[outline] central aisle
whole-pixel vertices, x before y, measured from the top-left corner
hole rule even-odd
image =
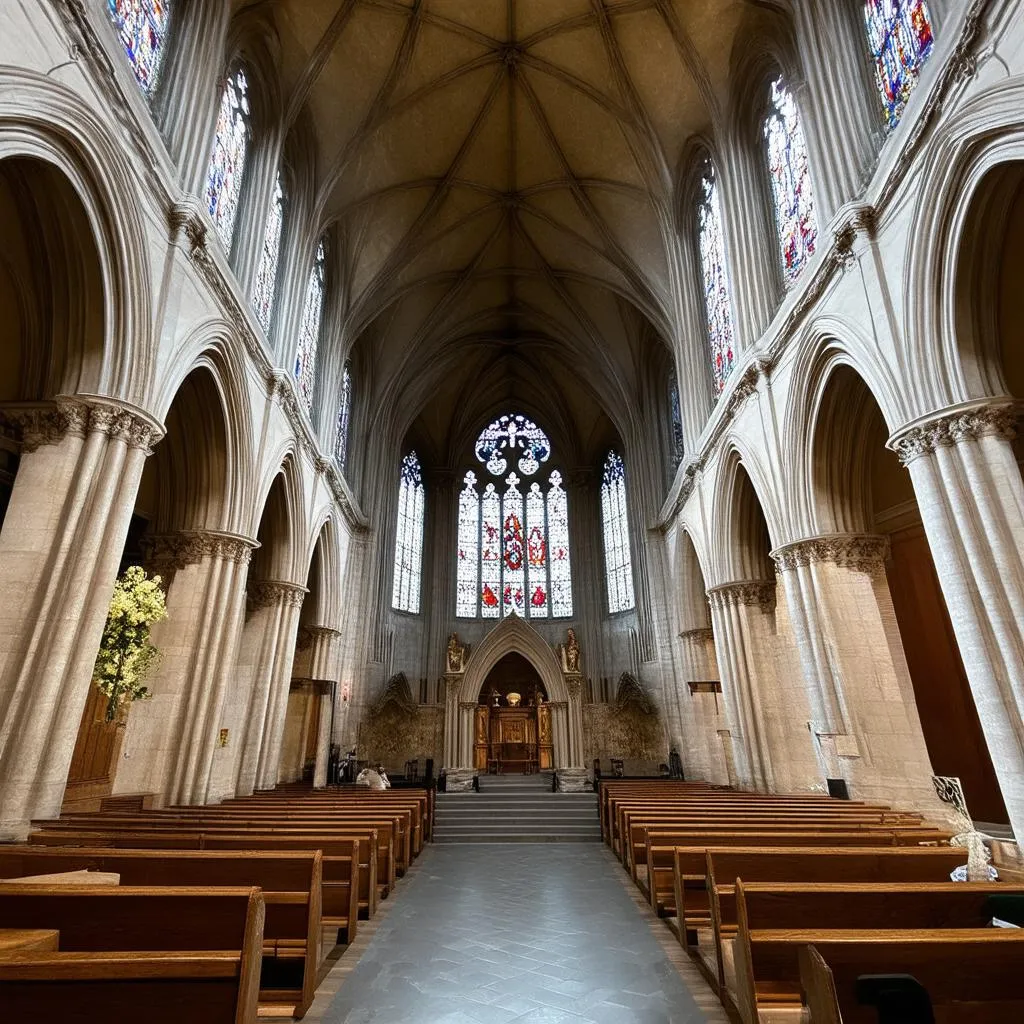
[[[634,902],[620,877],[622,870],[603,845],[545,844],[432,846],[393,897],[396,901],[322,1019],[330,1024],[499,1024],[506,1022],[596,1022],[600,1024],[687,1024],[712,1020],[700,1010],[654,934],[669,931]]]

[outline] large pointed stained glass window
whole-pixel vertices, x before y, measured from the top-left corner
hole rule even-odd
[[[420,465],[415,450],[403,459],[401,467],[396,536],[392,605],[395,609],[416,614],[420,609],[420,598],[424,512],[424,490]]]
[[[770,108],[764,122],[764,129],[783,277],[787,287],[796,280],[815,252],[817,233],[817,226],[807,150],[795,100],[781,77],[770,83]]]
[[[715,394],[719,395],[734,365],[734,334],[720,194],[714,167],[708,160],[701,182],[700,202],[698,209],[699,246],[704,292],[704,302]]]
[[[551,456],[551,444],[541,428],[521,414],[501,416],[480,433],[474,452],[492,479],[479,490],[475,471],[467,472],[459,499],[456,615],[463,618],[498,618],[511,614],[532,618],[569,617],[573,612],[567,500],[559,471],[548,474],[546,490],[541,480],[533,479]]]
[[[284,196],[280,173],[278,173],[266,225],[260,261],[253,292],[253,307],[259,321],[265,332],[269,332],[276,293],[277,273],[283,224]]]
[[[247,76],[243,68],[239,67],[228,75],[223,91],[217,119],[213,150],[207,174],[206,192],[207,208],[226,250],[230,252],[236,215],[241,192],[245,165],[251,132]]]
[[[306,293],[294,368],[294,376],[307,409],[311,409],[315,390],[316,363],[326,283],[326,253],[325,244],[322,240],[318,246]]]
[[[339,411],[337,421],[337,429],[335,443],[335,459],[340,469],[344,470],[347,461],[352,398],[352,381],[349,363],[346,363],[343,369],[341,393],[339,403]]]
[[[138,82],[146,93],[152,95],[156,86],[167,33],[170,0],[107,0],[108,11]]]
[[[865,25],[886,121],[889,127],[895,127],[919,78],[922,67],[931,54],[934,44],[934,36],[927,3],[923,0],[868,0],[864,4]]]
[[[620,456],[612,450],[605,460],[601,494],[606,577],[609,612],[614,613],[632,609],[635,604],[627,514],[624,464]]]

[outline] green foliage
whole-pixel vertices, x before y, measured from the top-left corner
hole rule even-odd
[[[160,576],[148,577],[142,567],[130,566],[116,582],[94,670],[94,682],[107,697],[106,721],[113,721],[121,710],[132,702],[151,696],[144,680],[159,661],[160,653],[149,641],[152,625],[166,616],[165,599]]]

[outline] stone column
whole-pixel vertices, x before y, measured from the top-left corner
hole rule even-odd
[[[290,677],[291,658],[281,658],[282,651],[294,649],[297,615],[290,610],[300,608],[306,592],[305,587],[282,581],[258,581],[248,586],[248,600],[251,617],[245,628],[246,639],[260,645],[243,727],[245,732],[238,774],[237,793],[243,796],[251,795],[256,786],[263,747],[269,737],[272,706],[271,695],[277,693],[282,685],[279,675],[283,661]]]
[[[238,535],[213,531],[182,533],[151,538],[151,565],[170,579],[167,602],[168,618],[153,629],[153,642],[163,655],[151,685],[152,697],[133,706],[126,728],[122,762],[115,778],[114,793],[153,792],[169,803],[203,803],[207,801],[214,754],[227,685],[233,678],[243,615],[247,567],[256,541]]]
[[[736,582],[713,588],[709,593],[724,702],[728,711],[736,758],[736,768],[741,785],[776,792],[822,790],[824,783],[807,727],[809,716],[802,685],[778,677],[776,670],[775,582],[762,580]],[[736,743],[737,726],[741,735]]]
[[[5,406],[0,418],[21,442],[21,460],[0,541],[0,669],[0,840],[25,838],[31,819],[58,816],[76,738],[91,681],[94,663],[146,456],[163,429],[143,411],[109,400],[60,398],[53,404]]]
[[[771,553],[780,571],[804,676],[812,728],[825,775],[846,780],[855,799],[892,802],[922,810],[935,809],[936,800],[931,781],[932,772],[885,573],[888,540],[883,537],[867,535],[834,535],[805,539],[782,547]]]
[[[928,541],[1010,821],[1017,835],[1024,836],[1024,645],[1020,636],[1024,615],[1024,486],[1011,444],[1014,427],[1013,405],[999,401],[969,404],[911,424],[896,432],[888,443],[910,472]]]
[[[313,649],[311,653],[311,675],[314,679],[335,681],[333,703],[331,690],[327,689],[319,695],[320,707],[319,726],[316,747],[316,758],[313,783],[314,788],[323,788],[327,782],[327,770],[331,744],[334,739],[332,733],[332,713],[340,700],[338,676],[338,649],[341,637],[340,631],[327,626],[320,625],[309,627],[313,637]]]
[[[729,780],[718,729],[728,727],[718,709],[719,695],[707,690],[690,691],[688,697],[684,693],[683,686],[677,686],[678,701],[689,700],[688,712],[680,708],[679,717],[684,736],[692,747],[688,750],[681,750],[684,772],[688,778],[704,778],[717,784],[728,784]],[[688,683],[720,681],[713,630],[708,627],[687,630],[679,634],[681,645],[684,680]]]

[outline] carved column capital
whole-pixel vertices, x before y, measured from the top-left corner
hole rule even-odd
[[[889,542],[886,536],[866,534],[841,534],[806,538],[780,547],[770,553],[778,569],[783,572],[817,563],[831,562],[839,567],[874,575],[884,572],[884,566],[889,550]]]
[[[750,580],[728,583],[708,590],[709,600],[713,608],[724,609],[731,606],[758,606],[762,612],[768,613],[774,609],[776,594],[776,585],[774,581],[766,580]]]
[[[1004,401],[955,410],[913,423],[898,430],[889,439],[886,446],[895,452],[904,466],[922,456],[934,453],[936,449],[955,445],[986,436],[999,436],[1011,441],[1016,435],[1016,415],[1014,405]]]
[[[678,634],[679,638],[692,643],[706,643],[713,642],[714,638],[713,628],[705,627],[682,631]]]
[[[273,580],[256,580],[249,583],[247,587],[247,600],[252,611],[272,606],[278,603],[293,607],[300,607],[307,592],[307,588],[290,582]]]
[[[216,558],[244,565],[248,565],[253,550],[259,546],[258,542],[250,538],[224,532],[185,531],[180,533],[154,536],[144,540],[148,561],[155,567],[177,570],[199,562],[206,558]]]
[[[156,420],[141,410],[116,400],[93,396],[58,396],[53,402],[31,403],[11,403],[0,409],[0,420],[12,435],[20,439],[23,453],[32,452],[43,446],[61,442],[68,435],[84,437],[89,433],[96,432],[122,440],[130,447],[144,450],[148,454],[151,445],[163,436],[163,428]]]

